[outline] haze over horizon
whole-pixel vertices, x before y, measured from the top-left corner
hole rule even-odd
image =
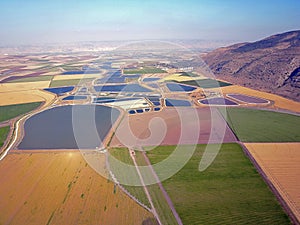
[[[146,39],[188,39],[221,40],[254,41],[278,33],[300,29],[299,23],[300,11],[300,0],[272,0],[257,0],[247,1],[230,0],[226,1],[214,0],[161,1],[157,0],[149,1],[128,0],[124,1],[103,1],[83,0],[74,2],[70,0],[61,1],[57,0],[49,1],[27,0],[5,0],[0,2],[2,11],[0,15],[1,37],[1,46],[10,45],[14,46],[32,44],[57,43],[65,43],[87,41],[141,40]]]

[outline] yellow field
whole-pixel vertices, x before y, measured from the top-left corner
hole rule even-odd
[[[28,91],[8,92],[0,92],[0,106],[7,105],[18,104],[35,102],[39,102],[43,101],[47,102],[47,103],[52,101],[55,97],[55,95],[45,91],[37,90],[26,90]]]
[[[202,79],[200,78],[204,79],[206,77],[201,76],[197,77],[181,76],[180,75],[182,74],[172,74],[168,76],[167,76],[162,79],[163,81],[172,80],[179,81],[177,82],[189,81],[197,79]]]
[[[287,99],[283,97],[277,95],[251,89],[236,85],[231,85],[233,86],[222,87],[221,90],[224,94],[235,93],[248,95],[258,97],[264,98],[268,100],[274,101],[274,105],[271,107],[275,108],[278,108],[285,109],[296,112],[300,112],[300,103],[292,100]]]
[[[12,83],[1,83],[0,86],[0,93],[3,92],[19,91],[24,90],[41,89],[50,87],[49,86],[51,81],[38,81],[36,82],[30,82]]]
[[[58,75],[53,78],[53,80],[66,80],[81,79],[92,78],[101,77],[101,74],[80,74],[78,75]]]
[[[49,152],[20,153],[22,154],[15,153],[9,154],[0,164],[0,224],[90,224],[103,224],[107,225],[124,224],[140,224],[148,218],[153,218],[152,214],[140,206],[126,195],[118,188],[114,191],[114,186],[112,182],[104,178],[91,169],[85,161],[79,151],[59,152]],[[104,166],[104,157],[100,157],[99,162]]]
[[[299,221],[300,219],[300,181],[300,143],[247,143],[246,146],[252,155],[259,164],[270,180],[293,211]]]

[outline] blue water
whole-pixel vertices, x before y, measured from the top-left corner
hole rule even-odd
[[[108,70],[111,69],[111,64],[113,63],[109,62],[104,62],[101,66],[100,64],[100,68]]]
[[[47,88],[43,89],[52,93],[54,93],[58,95],[60,95],[67,92],[71,92],[74,88],[74,86],[68,86],[64,87],[50,88]]]
[[[160,80],[162,78],[150,77],[149,78],[145,78],[141,81],[146,82],[152,82]]]
[[[191,106],[191,103],[190,102],[186,100],[172,99],[165,99],[165,105],[169,107],[187,107]]]
[[[140,77],[140,75],[122,75],[121,71],[119,70],[115,71],[110,71],[107,76],[96,81],[96,84],[116,83],[125,83],[126,79],[128,78],[132,79],[136,79]]]
[[[133,80],[133,78],[137,79],[142,75],[136,74],[134,75],[122,75],[122,77],[127,78],[132,78]]]
[[[149,101],[153,102],[156,101],[160,101],[160,98],[158,97],[146,97],[150,100]]]
[[[103,84],[101,85],[108,83],[125,83],[125,78],[121,77],[108,77],[110,78],[104,77],[106,78],[103,78],[96,80],[95,84],[99,85]]]
[[[112,77],[118,77],[122,76],[122,74],[121,70],[116,70],[118,71],[113,72],[111,76]]]
[[[100,71],[99,70],[92,67],[87,66],[89,65],[84,65],[82,68],[82,70],[88,73],[90,72],[94,72],[99,73]]]
[[[152,88],[158,89],[159,88],[158,84],[154,83],[147,83],[147,87],[148,86]]]
[[[162,104],[158,101],[152,101],[152,104],[155,106],[160,106]]]
[[[134,100],[138,100],[141,98],[112,98],[106,97],[108,98],[97,98],[93,100],[93,103],[105,103],[118,102],[127,101]]]
[[[257,103],[255,104],[264,103],[268,103],[268,100],[263,99],[261,98],[250,96],[239,94],[227,94],[228,97],[232,97],[233,99],[238,100],[249,103]]]
[[[83,100],[87,99],[87,96],[84,96],[77,95],[73,96],[68,96],[62,99],[63,100]]]
[[[199,102],[203,104],[212,105],[238,105],[238,104],[226,98],[216,97],[217,98],[213,98],[201,100]]]
[[[160,106],[161,105],[160,102],[160,98],[158,97],[147,97],[150,102],[155,106]]]
[[[158,111],[162,108],[159,107],[156,107],[155,106],[154,111]]]
[[[150,110],[150,108],[146,108],[144,109],[139,109],[133,110],[133,109],[128,111],[129,114],[135,114],[137,113],[141,114],[139,113],[149,112]]]
[[[87,88],[85,87],[81,88],[80,88],[78,92],[87,92]]]
[[[108,100],[115,99],[115,97],[99,97],[97,98],[92,99],[95,101],[103,101]]]
[[[103,141],[120,114],[119,110],[110,107],[97,105],[70,105],[66,106],[61,106],[46,110],[31,117],[25,122],[24,129],[24,137],[18,147],[18,149],[76,149],[80,148],[87,149],[94,149],[97,147],[102,146]],[[81,124],[74,125],[74,120]],[[75,134],[73,129],[77,132]]]
[[[142,86],[138,84],[124,84],[122,85],[106,85],[94,86],[95,91],[98,92],[152,92],[151,90]]]
[[[139,113],[143,113],[145,111],[142,109],[137,109],[136,112]]]
[[[169,90],[175,92],[190,92],[195,90],[196,88],[197,87],[190,86],[174,83],[168,83],[166,84]]]
[[[108,103],[115,102],[116,99],[114,98],[105,98],[101,99],[95,99],[94,98],[93,103]]]

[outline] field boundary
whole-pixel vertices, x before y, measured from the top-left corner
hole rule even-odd
[[[151,163],[144,150],[142,150],[142,154],[152,173],[155,178],[160,189],[173,214],[178,224],[179,225],[183,225],[183,224],[180,217],[175,208],[171,199],[167,193],[159,179],[159,178],[153,168]]]

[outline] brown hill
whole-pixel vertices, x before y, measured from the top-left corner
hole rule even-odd
[[[206,62],[217,77],[229,81],[233,83],[268,92],[273,93],[298,101],[300,101],[300,30],[274,35],[259,41],[251,43],[243,43],[237,44],[227,47],[217,49],[203,56],[204,61]]]

